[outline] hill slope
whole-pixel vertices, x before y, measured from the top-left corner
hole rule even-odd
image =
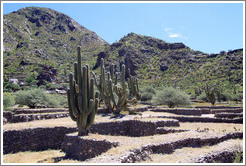
[[[76,49],[79,44],[81,46],[85,61],[91,62],[92,55],[103,47],[108,44],[95,33],[78,24],[78,23],[66,15],[50,9],[46,8],[28,7],[3,16],[3,35],[4,67],[4,74],[10,77],[24,77],[34,70],[39,73],[43,70],[44,66],[48,67],[52,66],[60,71],[64,68],[70,69],[76,57]]]
[[[174,86],[192,92],[195,86],[202,87],[205,81],[222,83],[225,88],[233,89],[234,84],[240,92],[242,91],[243,79],[243,51],[242,49],[226,52],[223,51],[219,54],[206,54],[199,51],[195,51],[186,46],[182,43],[168,43],[162,40],[147,36],[143,36],[134,33],[130,33],[117,42],[105,48],[105,50],[99,53],[96,65],[95,64],[94,69],[98,67],[100,62],[99,59],[103,57],[107,59],[108,63],[122,64],[126,64],[127,67],[131,69],[131,74],[136,75],[141,80],[142,84],[151,84],[155,86]]]
[[[101,57],[106,59],[106,68],[110,63],[114,63],[118,65],[126,64],[126,67],[131,69],[131,74],[136,75],[139,79],[142,86],[148,85],[159,86],[171,86],[178,87],[190,93],[194,93],[195,89],[200,89],[207,82],[219,83],[225,91],[233,92],[231,91],[242,92],[243,88],[243,50],[241,49],[226,52],[222,51],[218,54],[208,54],[198,51],[193,50],[182,43],[168,43],[162,40],[156,38],[130,33],[118,41],[110,45],[93,32],[80,25],[68,16],[50,9],[44,8],[29,7],[17,11],[4,16],[3,24],[4,71],[4,76],[10,78],[17,78],[24,81],[31,75],[39,75],[38,78],[42,78],[46,77],[44,70],[47,74],[50,72],[57,76],[57,84],[64,80],[69,70],[73,70],[73,66],[76,56],[76,48],[79,44],[82,47],[83,63],[88,63],[97,73]]]

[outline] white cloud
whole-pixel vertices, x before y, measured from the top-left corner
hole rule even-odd
[[[169,34],[169,37],[174,38],[181,38],[181,35],[179,34]]]
[[[168,35],[168,37],[173,38],[178,38],[187,40],[188,38],[179,33],[175,33],[173,32],[173,28],[169,27],[165,27],[167,28],[164,28],[164,30]]]

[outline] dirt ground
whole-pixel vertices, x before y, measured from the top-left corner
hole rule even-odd
[[[64,158],[66,154],[60,150],[49,150],[38,152],[29,151],[3,155],[3,162],[6,163],[116,163],[118,158],[125,154],[131,150],[149,144],[155,144],[173,141],[176,140],[193,137],[199,137],[203,138],[211,136],[219,136],[229,132],[242,131],[244,130],[243,124],[221,123],[184,123],[180,122],[180,127],[170,127],[168,128],[181,129],[185,129],[190,131],[178,133],[160,134],[152,136],[137,137],[117,136],[91,134],[85,137],[91,138],[104,139],[111,141],[121,142],[119,146],[112,148],[106,152],[94,158],[83,161],[72,160]],[[152,154],[148,160],[144,161],[146,163],[187,163],[191,162],[200,155],[205,155],[212,152],[222,150],[226,148],[235,149],[239,147],[243,147],[243,140],[237,139],[235,140],[230,140],[211,146],[206,146],[199,148],[193,148],[185,147],[180,149],[176,149],[173,154]],[[18,130],[28,128],[61,126],[76,127],[76,123],[68,117],[66,118],[43,120],[20,123],[7,124],[3,126],[3,130]],[[169,113],[159,113],[146,111],[141,114],[143,115],[127,115],[120,119],[122,120],[135,119],[147,121],[153,121],[162,120],[162,118],[154,118],[154,115],[181,116]],[[110,119],[110,116],[96,115],[95,123],[120,120],[118,119]],[[207,115],[205,116],[212,117],[212,115]]]

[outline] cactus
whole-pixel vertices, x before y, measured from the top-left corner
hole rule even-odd
[[[137,78],[131,75],[130,73],[130,69],[128,69],[129,74],[128,83],[129,92],[129,96],[132,100],[132,98],[136,98],[136,100],[140,100],[141,99],[141,95],[138,87],[138,82]]]
[[[214,105],[216,101],[215,92],[216,92],[214,87],[210,85],[207,83],[206,84],[204,88],[206,95],[207,98],[209,102],[213,105]]]
[[[114,71],[115,66],[113,63],[110,67],[110,71],[105,74],[104,60],[105,59],[101,58],[100,65],[100,70],[101,74],[99,76],[99,82],[96,81],[96,76],[93,72],[94,80],[95,78],[95,83],[100,93],[100,95],[109,111],[115,113],[115,114],[119,114],[122,110],[127,109],[127,104],[135,102],[139,99],[140,95],[137,83],[137,79],[136,78],[131,76],[130,80],[128,84],[129,84],[128,88],[131,87],[129,97],[127,94],[127,85],[125,79],[125,65],[122,65],[121,73],[118,73]],[[121,75],[121,80],[119,84],[118,82],[118,78],[119,74]],[[107,80],[106,78],[107,75]],[[137,96],[138,98],[135,97]],[[115,99],[117,98],[118,100]]]
[[[87,135],[88,135],[89,129],[93,123],[94,121],[96,111],[97,113],[98,107],[98,99],[99,95],[97,91],[94,95],[94,79],[90,77],[89,71],[89,67],[88,65],[84,65],[82,69],[81,60],[81,49],[79,46],[77,50],[78,52],[78,62],[74,64],[74,74],[72,73],[69,74],[69,80],[70,88],[67,92],[68,98],[69,114],[72,120],[77,122],[78,130],[78,136]]]

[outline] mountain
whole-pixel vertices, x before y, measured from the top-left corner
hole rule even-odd
[[[4,63],[4,75],[10,77],[17,77],[22,80],[26,78],[32,71],[39,73],[46,68],[54,68],[59,71],[65,69],[69,70],[76,58],[76,49],[79,44],[82,48],[83,60],[89,63],[94,58],[92,55],[105,46],[109,44],[98,36],[96,33],[91,31],[80,25],[70,17],[62,13],[47,8],[29,7],[18,10],[18,11],[10,13],[3,16],[3,41]]]
[[[59,85],[63,82],[67,82],[68,72],[73,70],[73,64],[76,60],[76,49],[79,44],[82,47],[83,63],[88,63],[97,74],[99,71],[100,59],[104,57],[107,70],[111,62],[119,66],[116,70],[120,71],[120,67],[123,63],[131,70],[131,74],[136,76],[139,80],[140,86],[173,86],[181,89],[193,94],[195,89],[201,89],[206,82],[210,82],[220,84],[224,90],[230,92],[234,91],[239,92],[243,92],[243,49],[231,50],[226,52],[222,51],[217,54],[207,54],[200,51],[193,50],[182,43],[169,43],[153,37],[130,33],[111,45],[99,37],[96,33],[91,31],[80,25],[68,16],[53,10],[45,8],[28,7],[3,16],[3,40],[4,78],[16,78],[21,81],[29,83],[34,79],[38,80],[37,85],[44,85],[48,82],[55,82]]]
[[[130,33],[118,41],[109,46],[105,47],[104,51],[97,54],[97,62],[93,69],[97,69],[101,58],[105,58],[108,65],[112,63],[120,65],[124,63],[126,67],[131,69],[131,74],[136,76],[140,79],[142,84],[146,84],[156,86],[174,86],[186,90],[190,93],[193,91],[195,86],[202,87],[206,81],[212,82],[216,82],[223,85],[225,89],[232,89],[236,87],[240,91],[242,91],[243,81],[243,50],[241,49],[226,52],[222,51],[218,54],[208,54],[198,51],[193,50],[181,43],[168,43],[159,39],[147,36],[139,35],[134,33]]]

